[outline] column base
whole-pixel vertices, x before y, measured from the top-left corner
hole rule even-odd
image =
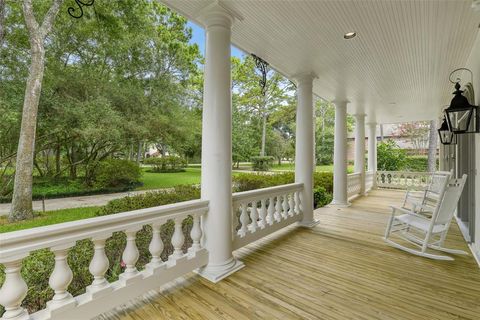
[[[334,200],[328,205],[335,207],[337,207],[342,208],[351,206],[351,203],[347,201],[340,201]]]
[[[319,224],[320,222],[320,220],[313,220],[311,221],[299,221],[297,225],[300,227],[308,228],[312,228]]]
[[[234,258],[231,259],[231,260],[222,265],[208,265],[193,271],[196,273],[206,279],[214,283],[216,283],[222,280],[232,274],[241,269],[245,266],[244,263]]]

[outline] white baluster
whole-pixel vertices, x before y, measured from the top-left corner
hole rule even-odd
[[[164,245],[160,235],[161,228],[162,224],[158,223],[154,223],[151,227],[152,227],[152,237],[151,241],[149,245],[149,252],[151,253],[152,257],[149,266],[154,267],[160,266],[163,262],[161,259],[161,255],[164,249]]]
[[[122,255],[122,259],[126,266],[125,270],[119,277],[123,284],[127,285],[132,282],[141,277],[141,275],[136,268],[136,264],[138,260],[139,256],[139,252],[136,243],[136,233],[142,228],[140,227],[125,230],[126,238],[126,246],[124,250]]]
[[[277,195],[279,196],[276,196],[276,203],[275,218],[279,223],[282,219],[282,200],[281,195]]]
[[[240,236],[242,236],[242,237],[247,233],[248,227],[248,223],[249,219],[247,209],[247,205],[246,203],[242,203],[241,206],[241,212],[240,219],[241,227],[239,231]]]
[[[69,267],[67,259],[69,248],[75,244],[67,244],[62,246],[56,247],[49,249],[55,254],[55,262],[54,269],[49,279],[49,286],[54,290],[55,294],[51,301],[47,302],[47,306],[50,311],[56,310],[65,307],[74,305],[75,301],[72,296],[67,290],[69,285],[73,279],[73,273]]]
[[[193,242],[191,247],[188,251],[197,251],[201,249],[200,240],[202,236],[202,232],[200,224],[200,216],[199,214],[195,214],[194,216],[193,214],[193,223],[192,228],[190,234],[192,241]]]
[[[267,216],[266,220],[269,225],[273,225],[274,221],[274,213],[275,209],[274,204],[274,197],[270,197],[267,211]]]
[[[28,288],[20,273],[22,265],[23,257],[17,260],[2,262],[5,268],[5,279],[3,285],[0,290],[0,304],[6,309],[2,319],[22,320],[29,318],[28,313],[25,309],[20,306],[27,294]]]
[[[266,216],[267,212],[266,203],[266,199],[262,199],[261,202],[261,207],[259,211],[259,220],[260,218],[259,225],[261,229],[265,228],[266,224]]]
[[[295,209],[295,214],[297,214],[297,215],[301,212],[300,205],[300,198],[299,193],[298,191],[294,193]]]
[[[249,227],[251,232],[253,233],[256,231],[258,224],[258,218],[257,201],[253,201],[251,202],[250,213],[250,218],[252,222],[251,223]]]
[[[294,194],[288,194],[289,204],[289,213],[288,211],[289,216],[294,216],[295,212],[294,211]]]
[[[93,275],[94,279],[91,285],[86,288],[86,292],[90,294],[91,300],[113,290],[110,286],[108,282],[105,278],[105,273],[107,272],[109,265],[109,261],[106,255],[105,250],[105,242],[110,236],[110,234],[99,237],[93,238],[92,241],[94,245],[94,254],[92,259],[89,265],[89,272]]]
[[[288,217],[288,195],[287,194],[283,195],[283,208],[282,217],[283,215],[284,219],[287,219]]]
[[[173,253],[169,258],[169,260],[175,260],[181,258],[183,255],[182,247],[184,243],[185,238],[183,234],[182,228],[182,224],[183,218],[176,218],[174,221],[175,225],[174,228],[174,232],[171,239],[171,242],[174,249]]]
[[[91,286],[91,290],[95,291],[107,287],[109,284],[104,275],[107,271],[109,266],[109,261],[106,255],[105,250],[105,245],[106,239],[110,238],[110,235],[104,237],[91,239],[94,245],[94,254],[92,259],[89,265],[89,269],[90,273],[94,276],[94,279]]]

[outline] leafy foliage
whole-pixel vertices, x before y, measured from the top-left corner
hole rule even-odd
[[[256,157],[252,157],[251,159],[252,163],[252,167],[254,171],[267,171],[271,168],[272,160],[273,162],[273,157],[269,156],[260,156]]]
[[[399,148],[395,141],[389,139],[382,142],[378,144],[377,148],[377,152],[378,170],[395,171],[401,170],[405,168],[406,162],[406,151]]]
[[[110,159],[99,162],[94,171],[93,181],[95,185],[101,188],[115,188],[131,186],[135,185],[139,183],[142,172],[139,166],[134,162],[128,160],[118,159]]]
[[[184,172],[184,169],[187,165],[187,160],[179,156],[171,155],[173,156],[155,157],[151,157],[144,160],[144,164],[153,165],[152,172]]]

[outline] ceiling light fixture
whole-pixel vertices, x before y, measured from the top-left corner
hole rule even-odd
[[[344,39],[347,39],[348,40],[353,38],[356,37],[357,33],[356,35],[356,32],[348,32],[344,34]]]

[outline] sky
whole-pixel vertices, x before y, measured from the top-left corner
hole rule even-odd
[[[198,45],[203,56],[205,56],[205,32],[203,28],[189,21],[188,20],[187,26],[192,28],[192,38],[189,43],[195,43]],[[237,57],[241,58],[246,54],[242,51],[233,46],[231,46],[231,55]]]

